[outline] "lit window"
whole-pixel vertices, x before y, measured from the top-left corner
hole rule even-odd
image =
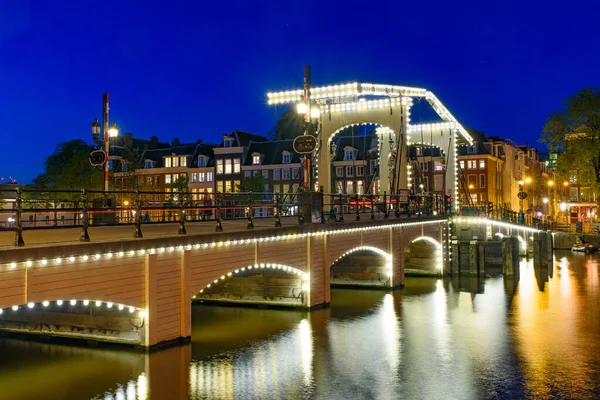
[[[477,167],[477,165],[476,160],[468,160],[467,163],[467,168],[470,169],[476,169]]]
[[[253,155],[252,158],[252,164],[255,165],[259,165],[260,163],[260,157],[261,159],[260,155]]]
[[[441,171],[443,170],[442,166],[441,161],[435,161],[434,164],[434,171]]]
[[[465,162],[462,160],[460,161],[459,162],[460,169],[465,169]]]
[[[226,159],[225,162],[225,174],[231,174],[232,172],[232,160],[230,159]]]
[[[237,158],[233,160],[234,164],[233,173],[240,173],[240,160],[241,159]]]
[[[240,185],[241,185],[239,180],[235,180],[234,182],[233,180],[233,188],[232,188],[234,192],[239,192],[240,190]]]
[[[166,176],[165,174],[165,182],[166,184],[170,184],[172,182],[171,178],[172,178],[171,174],[167,174]]]
[[[216,174],[223,174],[223,161],[221,158],[220,160],[216,160]]]
[[[347,194],[354,194],[354,190],[353,181],[347,181]]]
[[[479,168],[481,169],[485,169],[485,164],[486,164],[485,160],[479,160]]]
[[[202,183],[205,182],[205,172],[204,174],[203,172],[198,174],[198,182]]]
[[[224,192],[227,193],[231,193],[232,191],[232,185],[231,181],[225,181],[225,185]]]
[[[191,173],[190,176],[190,183],[194,183],[197,182],[197,175],[199,174],[195,173]]]
[[[359,180],[357,183],[357,194],[361,195],[364,194],[364,185],[362,180]]]
[[[206,175],[206,182],[212,182],[213,180],[213,172],[207,172]]]
[[[172,163],[173,167],[179,167],[180,165],[179,160],[180,162],[180,158],[178,157],[173,157],[172,159]]]
[[[349,177],[353,177],[354,175],[354,167],[350,166],[346,167],[346,176]]]
[[[165,167],[170,168],[172,165],[172,161],[170,157],[166,157],[164,160],[165,164]]]

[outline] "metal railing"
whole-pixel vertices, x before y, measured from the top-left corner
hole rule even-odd
[[[90,241],[89,226],[112,226],[133,225],[133,237],[143,238],[143,224],[178,223],[178,234],[187,234],[187,223],[214,222],[216,232],[223,232],[223,220],[247,220],[247,229],[253,229],[255,219],[273,218],[275,227],[282,226],[282,217],[296,217],[299,224],[309,221],[324,223],[348,220],[398,218],[402,216],[409,217],[413,215],[445,215],[446,211],[443,195],[425,194],[405,196],[398,194],[333,194],[320,192],[314,193],[273,193],[261,192],[209,193],[127,190],[105,192],[100,190],[43,190],[19,188],[15,189],[0,189],[0,221],[0,230],[14,230],[14,246],[25,246],[24,233],[28,230],[81,228],[80,241]]]
[[[517,212],[507,208],[499,208],[497,207],[491,208],[487,205],[483,205],[481,206],[475,206],[461,207],[459,214],[465,216],[473,216],[486,217],[492,219],[509,223],[531,227],[542,230],[556,230],[556,224],[533,216],[525,213]]]

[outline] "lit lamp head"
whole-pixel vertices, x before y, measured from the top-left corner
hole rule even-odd
[[[316,107],[311,108],[311,117],[312,119],[316,119],[320,118],[320,110],[319,108],[315,106]]]
[[[119,132],[117,126],[115,122],[113,122],[113,123],[110,127],[108,131],[109,135],[109,137],[115,137],[117,136]]]
[[[569,182],[568,181],[564,181],[563,184],[565,187],[569,186]]]
[[[548,180],[548,186],[552,187],[554,185],[554,181],[550,180],[549,182]]]
[[[470,189],[474,189],[474,185],[472,184],[471,184],[467,187]]]
[[[526,177],[525,179],[525,183],[527,183],[527,184],[531,183],[531,179],[530,177]]]
[[[303,115],[307,113],[308,111],[308,107],[306,103],[302,102],[301,102],[296,105],[296,106],[298,114],[302,114]]]
[[[519,180],[518,183],[521,187],[522,186],[524,185],[524,181],[523,180]]]
[[[542,200],[544,204],[547,204],[549,202],[548,198],[543,198]]]
[[[92,133],[94,136],[99,135],[100,131],[100,125],[97,118],[95,118],[93,123],[91,124],[92,132]]]
[[[331,149],[331,153],[334,154],[336,154],[337,150],[337,145],[335,141],[332,141]]]

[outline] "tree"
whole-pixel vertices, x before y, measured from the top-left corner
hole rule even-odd
[[[192,197],[189,191],[189,177],[181,175],[175,181],[171,183],[171,192],[173,193],[168,200],[170,203],[177,202],[177,203],[182,202],[185,204],[190,204]]]
[[[245,178],[243,182],[238,186],[237,191],[244,193],[248,192],[259,193],[264,192],[264,187],[267,182],[265,178],[261,173],[257,173],[250,177]]]
[[[269,133],[270,140],[278,140],[293,139],[298,136],[303,134],[305,129],[305,124],[303,115],[298,114],[295,107],[290,107],[284,112],[278,120],[276,125]]]
[[[593,87],[581,90],[566,100],[563,110],[557,111],[551,114],[543,130],[541,141],[547,145],[550,151],[559,153],[557,161],[557,171],[566,179],[569,175],[569,171],[575,170],[579,171],[578,175],[579,183],[592,186],[595,192],[600,186],[600,88]]]
[[[33,182],[33,186],[38,189],[96,189],[100,188],[102,181],[102,176],[100,172],[90,164],[89,159],[90,152],[94,150],[93,146],[89,145],[82,140],[77,139],[58,144],[52,155],[46,158],[44,165],[44,173],[37,176]]]
[[[171,142],[172,147],[180,146],[180,142],[178,138],[177,137],[173,139],[172,144]]]

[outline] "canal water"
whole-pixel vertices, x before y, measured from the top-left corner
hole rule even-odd
[[[290,399],[514,399],[527,398],[600,399],[600,255],[556,253],[554,269],[535,269],[531,263],[522,261],[519,282],[499,276],[463,279],[407,278],[405,290],[390,291],[333,289],[331,308],[312,312],[223,307],[198,305],[193,307],[193,338],[191,343],[147,354],[119,349],[91,348],[0,337],[0,399]]]

